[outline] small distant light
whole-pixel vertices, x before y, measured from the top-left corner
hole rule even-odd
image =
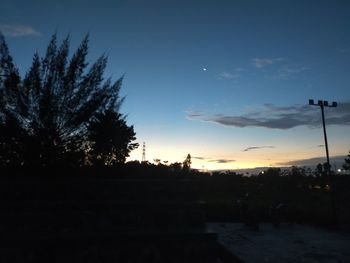
[[[264,174],[264,171],[262,171],[261,174]]]
[[[336,171],[340,172],[343,170],[339,169]]]
[[[202,68],[203,71],[207,71],[207,68]]]

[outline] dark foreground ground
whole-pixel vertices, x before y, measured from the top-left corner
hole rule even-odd
[[[243,224],[239,223],[208,223],[208,229],[218,234],[219,243],[221,244],[244,262],[249,263],[269,262],[272,263],[314,263],[318,262],[327,263],[346,263],[350,262],[350,233],[329,230],[308,225],[291,224],[285,223],[275,227],[270,224],[261,224],[259,231],[255,231]]]
[[[0,262],[55,262],[59,263],[76,262],[92,263],[109,262],[133,263],[140,262],[169,263],[270,262],[350,262],[350,254],[346,249],[350,248],[349,235],[345,233],[349,227],[349,178],[344,178],[338,188],[336,197],[339,225],[344,233],[326,231],[330,221],[330,212],[329,191],[325,188],[320,188],[316,179],[307,177],[289,177],[273,176],[249,178],[229,174],[225,175],[211,176],[196,174],[186,174],[159,176],[142,175],[132,176],[133,172],[117,173],[113,170],[89,170],[66,171],[47,169],[36,172],[22,170],[10,170],[6,175],[0,169]],[[278,213],[270,208],[282,202],[287,209]],[[260,222],[259,232],[249,228],[238,222],[246,222],[253,226]],[[276,229],[266,222],[283,223]],[[206,222],[231,222],[209,224]],[[320,228],[307,227],[311,224]],[[294,222],[288,224],[282,222]]]

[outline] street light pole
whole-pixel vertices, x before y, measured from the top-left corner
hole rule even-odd
[[[321,109],[322,117],[323,129],[325,145],[326,154],[328,170],[330,169],[329,153],[328,144],[326,129],[325,121],[324,110],[324,104],[322,103],[320,107]]]
[[[329,105],[328,101],[326,101],[318,100],[318,103],[316,104],[313,99],[309,99],[309,105],[315,106],[319,106],[321,108],[322,120],[324,137],[326,154],[327,166],[326,170],[328,178],[330,190],[331,203],[332,211],[332,219],[334,226],[337,226],[337,220],[336,207],[333,187],[331,174],[330,170],[330,166],[329,153],[327,136],[326,129],[325,120],[324,107],[337,107],[337,102],[333,102],[331,103],[333,104]]]

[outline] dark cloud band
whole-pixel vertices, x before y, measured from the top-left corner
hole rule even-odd
[[[305,105],[298,105],[286,107],[280,107],[269,104],[265,104],[262,110],[257,110],[248,114],[244,114],[239,116],[232,116],[219,114],[215,115],[211,115],[196,113],[188,113],[187,118],[191,120],[198,120],[220,124],[226,126],[241,127],[239,128],[248,127],[262,127],[274,129],[280,129],[285,130],[300,126],[316,127],[321,125],[321,117],[320,110],[316,107]],[[344,103],[339,103],[337,108],[326,108],[326,121],[327,125],[350,125],[350,102],[342,102]]]
[[[202,160],[213,163],[231,163],[236,161],[232,159],[216,159],[208,158],[199,156],[195,156],[191,158],[193,159]]]
[[[252,147],[248,147],[243,150],[245,152],[253,150],[268,148],[276,148],[273,146],[250,146]]]
[[[208,161],[210,162],[223,164],[224,163],[230,163],[235,162],[235,160],[229,159],[213,159],[211,160]]]

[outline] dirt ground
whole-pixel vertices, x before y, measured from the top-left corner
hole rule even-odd
[[[269,262],[278,263],[288,262],[289,263],[314,263],[318,262],[327,263],[350,262],[350,232],[333,231],[308,225],[288,224],[282,224],[276,227],[270,224],[261,224],[259,230],[257,231],[243,224],[237,223],[208,223],[208,230],[212,232],[218,233],[219,242],[232,252],[244,262],[249,263]]]

